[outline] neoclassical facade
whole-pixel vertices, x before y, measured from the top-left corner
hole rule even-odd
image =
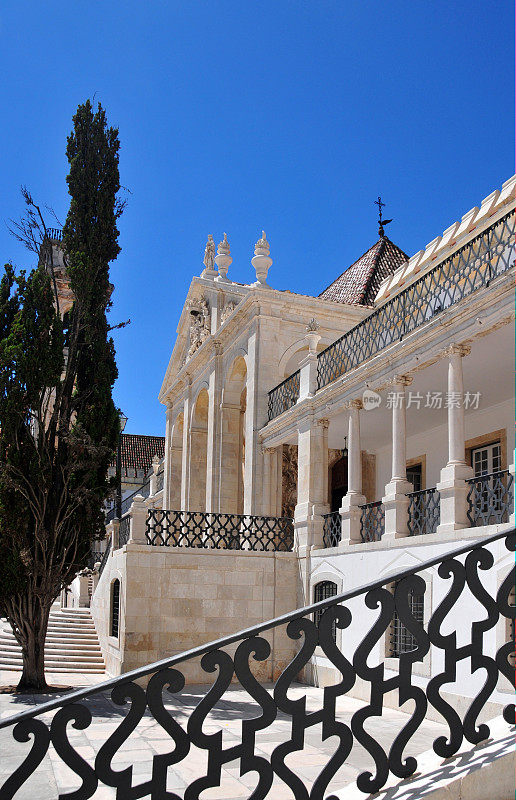
[[[91,604],[110,670],[115,672],[178,652],[250,625],[435,557],[455,546],[509,527],[514,520],[514,218],[516,177],[511,178],[410,258],[380,230],[378,240],[326,288],[314,285],[314,297],[275,289],[269,243],[263,231],[251,258],[257,281],[248,285],[232,280],[230,247],[225,233],[217,248],[209,236],[199,277],[193,277],[178,325],[177,336],[159,396],[167,411],[162,481],[155,463],[147,498],[136,492],[126,517],[108,526],[110,548]],[[395,619],[390,636],[376,644],[377,655],[394,672],[400,652],[410,646],[405,628]],[[423,576],[429,588],[424,598],[414,595],[412,613],[424,622],[439,599],[431,571]],[[120,629],[116,640],[109,635],[110,588],[115,575],[120,582]],[[293,655],[292,643],[277,639],[267,677],[274,677]],[[336,680],[330,664],[317,653],[306,679],[320,684]],[[510,556],[494,547],[499,583],[510,567]],[[431,650],[418,672],[424,681],[434,673]],[[346,633],[352,643],[360,642],[360,628]],[[503,641],[508,632],[500,629],[495,636]]]

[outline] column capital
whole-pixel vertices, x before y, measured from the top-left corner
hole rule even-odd
[[[390,385],[395,386],[402,386],[406,387],[411,385],[413,381],[413,376],[408,374],[395,374],[389,383]]]
[[[471,348],[469,345],[456,343],[452,343],[449,345],[440,352],[443,357],[448,357],[454,355],[458,355],[462,357],[469,355],[471,352]]]
[[[364,408],[363,403],[361,399],[359,398],[355,398],[347,403],[345,407],[349,410],[354,410],[352,409],[360,410]]]
[[[261,450],[263,455],[269,455],[273,454],[276,450],[276,448],[275,447],[267,446],[262,446]]]
[[[221,341],[217,339],[213,339],[210,343],[211,347],[211,355],[216,356],[218,356],[222,355],[223,351],[223,346]]]
[[[324,429],[328,429],[330,424],[330,420],[327,418],[322,418],[317,420],[317,424],[324,428]]]

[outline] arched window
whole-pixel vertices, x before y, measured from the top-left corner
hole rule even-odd
[[[416,639],[401,621],[395,609],[390,631],[390,657],[398,658],[403,654],[416,650],[418,645]],[[411,613],[416,621],[423,625],[424,619],[424,595],[417,594],[412,590],[408,593],[409,608]],[[397,584],[393,584],[391,588],[394,594]]]
[[[118,637],[119,631],[119,617],[120,595],[120,581],[116,578],[112,585],[111,592],[111,636]]]
[[[337,584],[331,581],[321,581],[314,586],[314,603],[316,603],[337,595]],[[322,610],[316,610],[314,613],[314,621],[317,627],[318,627],[322,615],[326,609]],[[336,640],[336,625],[334,621],[332,628],[332,637],[335,642]]]

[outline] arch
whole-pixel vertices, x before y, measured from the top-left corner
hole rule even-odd
[[[247,403],[246,383],[247,379],[247,363],[243,356],[239,355],[234,360],[227,371],[222,393],[221,414],[220,484],[219,507],[220,512],[236,514],[243,513],[244,490],[245,474],[244,470],[245,456],[245,419]]]
[[[278,376],[280,381],[287,377],[298,369],[299,363],[308,353],[308,345],[304,337],[296,341],[285,350],[281,356],[278,363]],[[332,342],[323,337],[317,345],[317,353],[326,348]]]
[[[110,594],[110,635],[118,639],[119,635],[120,605],[120,588],[121,586],[119,578],[115,578],[111,583]]]
[[[207,389],[202,385],[197,395],[192,411],[191,424],[189,433],[190,437],[190,464],[189,487],[189,510],[205,512],[206,508],[206,484],[207,462],[207,443],[209,398]]]

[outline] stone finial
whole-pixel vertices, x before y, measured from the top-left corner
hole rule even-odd
[[[320,326],[313,317],[309,322],[306,327],[307,332],[305,336],[308,345],[309,351],[311,355],[315,354],[317,346],[321,338],[321,336],[318,332]]]
[[[205,249],[204,257],[203,261],[205,268],[202,273],[202,277],[213,277],[217,274],[214,268],[215,258],[215,244],[213,238],[214,237],[209,233]]]
[[[160,463],[161,463],[159,457],[155,454],[152,459],[152,465],[153,473],[156,475],[159,469]]]
[[[226,281],[228,269],[232,262],[232,258],[230,254],[230,248],[226,232],[223,235],[223,240],[218,244],[217,255],[214,260],[217,265],[219,273],[217,280]]]
[[[265,231],[262,230],[262,237],[256,242],[254,252],[255,254],[251,261],[252,264],[255,269],[257,280],[253,285],[269,288],[266,281],[268,271],[272,263],[272,259],[270,257],[270,247],[266,237]]]
[[[262,229],[262,235],[260,239],[256,242],[255,247],[255,255],[264,255],[268,256],[270,253],[270,246],[267,240],[265,231]]]

